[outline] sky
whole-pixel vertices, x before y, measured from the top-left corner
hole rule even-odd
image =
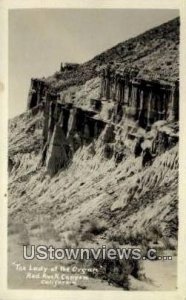
[[[170,20],[178,16],[179,10],[157,9],[84,9],[15,9],[9,11],[9,106],[9,119],[27,110],[26,109],[27,99],[31,77],[46,77],[53,74],[60,69],[60,62],[74,62],[81,63],[87,61],[96,55],[112,47],[118,43],[140,34],[147,30]]]

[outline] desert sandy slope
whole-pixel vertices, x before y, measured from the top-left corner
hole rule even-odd
[[[51,176],[52,168],[61,160],[60,135],[53,139],[48,149],[48,155],[51,162],[47,167],[41,163],[43,152],[43,124],[47,117],[42,105],[33,108],[9,121],[9,177],[8,200],[8,232],[9,254],[9,288],[45,288],[64,289],[68,288],[83,289],[116,289],[143,290],[171,290],[176,288],[176,269],[178,216],[178,152],[179,126],[178,122],[167,120],[155,122],[147,131],[129,118],[123,118],[117,125],[107,118],[114,105],[112,101],[103,101],[102,111],[93,116],[108,124],[100,135],[88,142],[80,140],[77,132],[72,132],[78,145],[67,165]],[[81,107],[89,113],[90,99],[99,97],[100,83],[99,73],[100,69],[110,62],[118,69],[135,66],[140,70],[140,76],[149,80],[162,79],[172,82],[178,79],[179,70],[178,66],[179,52],[179,19],[175,19],[128,41],[119,44],[94,58],[88,62],[78,66],[75,71],[58,72],[43,81],[48,84],[50,91],[61,94],[61,101],[67,103],[71,102],[77,107]],[[173,260],[159,261],[153,261],[145,260],[138,263],[126,262],[122,265],[109,263],[106,267],[107,271],[99,276],[88,276],[88,280],[79,280],[73,285],[67,286],[63,285],[41,284],[40,278],[26,278],[26,271],[16,271],[15,262],[28,266],[31,263],[23,261],[22,250],[22,245],[42,244],[69,248],[76,247],[97,248],[105,245],[109,247],[140,247],[144,253],[151,247],[156,248],[159,255],[171,255]],[[42,262],[43,266],[51,267],[56,265],[94,267],[96,262],[66,261],[59,262],[51,261]],[[144,163],[144,151],[149,145],[154,148],[156,154],[151,156],[149,161]],[[137,136],[144,136],[140,155],[136,155]],[[102,270],[105,266],[101,260],[95,265]],[[39,267],[42,263],[34,259],[31,264]]]
[[[60,171],[52,179],[47,173],[45,167],[40,167],[40,144],[42,137],[42,112],[39,111],[34,117],[31,111],[18,117],[10,122],[9,147],[9,154],[14,160],[9,179],[9,232],[10,270],[15,268],[10,264],[15,261],[23,261],[21,244],[38,244],[55,245],[59,247],[96,247],[109,244],[113,242],[121,247],[127,245],[138,245],[145,248],[147,244],[154,246],[162,253],[168,248],[171,255],[176,255],[177,235],[177,202],[178,166],[178,149],[177,145],[158,156],[150,166],[142,168],[142,157],[135,158],[133,154],[126,154],[127,158],[117,165],[114,160],[105,158],[103,149],[104,143],[104,132],[96,142],[78,149],[74,156],[71,164],[67,169]],[[171,289],[176,287],[176,270],[175,257],[172,261],[160,262],[145,262],[142,267],[149,279],[138,282],[131,278],[131,288],[136,285],[141,289]],[[104,288],[105,284],[99,285],[91,283],[90,288]],[[11,271],[10,281],[13,285],[15,273]],[[158,273],[162,267],[161,276],[165,276],[164,284]],[[30,280],[25,286],[29,286]]]

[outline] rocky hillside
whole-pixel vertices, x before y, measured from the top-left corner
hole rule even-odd
[[[158,78],[170,82],[178,79],[179,20],[175,19],[126,42],[121,43],[84,64],[76,66],[73,70],[64,70],[46,79],[42,82],[34,81],[30,93],[29,111],[9,121],[9,198],[8,202],[9,220],[8,224],[10,253],[14,260],[14,250],[11,246],[12,237],[16,235],[18,244],[48,244],[59,245],[66,247],[96,247],[113,243],[120,246],[138,245],[146,249],[152,245],[161,251],[168,250],[175,251],[177,246],[178,219],[177,215],[178,195],[178,150],[179,130],[178,115],[174,111],[178,105],[170,106],[179,95],[171,85],[153,85],[154,81],[144,81]],[[139,98],[135,98],[135,90],[130,94],[131,107],[125,107],[111,99],[98,99],[95,105],[94,100],[100,96],[100,79],[98,75],[100,68],[111,62],[116,70],[126,67],[138,67],[139,71],[138,77],[143,79],[139,86],[146,84]],[[160,104],[149,108],[145,106],[151,100]],[[128,274],[139,279],[139,274],[135,276],[132,267]],[[146,94],[150,83],[154,94]],[[139,123],[142,117],[147,119],[146,124]],[[161,105],[161,98],[166,106],[167,110]],[[140,98],[143,108],[137,103]],[[61,93],[59,99],[56,91]],[[96,108],[97,103],[102,107]]]
[[[135,275],[130,270],[124,282],[117,282],[121,275],[113,273],[111,265],[111,275],[107,275],[108,279],[114,275],[113,284],[106,286],[104,282],[91,280],[87,283],[83,282],[74,284],[76,288],[99,289],[113,289],[119,286],[129,289],[151,290],[174,289],[176,285],[175,276],[176,269],[175,258],[177,244],[178,218],[177,214],[178,202],[178,143],[172,143],[167,147],[162,138],[158,141],[156,137],[157,130],[161,135],[168,131],[170,137],[175,135],[178,130],[178,124],[156,124],[149,133],[156,142],[157,153],[153,160],[143,166],[143,155],[136,156],[134,150],[134,143],[126,136],[124,131],[116,132],[116,138],[114,142],[105,130],[98,139],[87,145],[85,144],[78,148],[69,164],[51,177],[51,173],[61,159],[58,152],[49,152],[49,156],[54,162],[47,167],[41,165],[41,152],[42,128],[41,124],[42,112],[38,112],[35,116],[32,112],[28,112],[11,122],[10,129],[13,134],[10,134],[9,154],[12,162],[9,179],[9,198],[8,202],[9,220],[8,224],[9,238],[9,279],[11,288],[20,287],[29,288],[30,281],[25,279],[22,272],[17,273],[11,265],[15,261],[25,264],[22,258],[22,245],[50,245],[67,248],[75,247],[84,248],[96,248],[104,246],[111,247],[132,247],[137,246],[145,252],[150,247],[156,248],[160,255],[173,255],[173,265],[172,261],[156,265],[152,262],[152,267],[145,263],[140,263]],[[32,281],[33,286],[40,288],[54,288],[41,285],[39,281]],[[63,261],[63,264],[72,266],[73,262]],[[37,260],[31,263],[38,266]],[[160,270],[164,277],[159,277]],[[59,284],[56,288],[63,288]],[[90,261],[88,266],[92,267]],[[77,265],[77,261],[73,263]]]
[[[177,238],[177,208],[178,160],[178,145],[174,141],[167,149],[163,139],[157,140],[156,132],[162,133],[169,132],[169,136],[174,136],[178,129],[178,124],[167,124],[163,122],[154,126],[148,134],[157,142],[157,155],[148,165],[142,166],[143,156],[135,157],[134,150],[135,142],[126,137],[124,129],[117,132],[114,141],[108,133],[107,127],[98,139],[87,145],[80,147],[75,153],[72,161],[68,167],[58,172],[54,177],[50,178],[50,165],[48,171],[40,165],[41,153],[42,128],[41,124],[42,116],[41,112],[34,116],[29,111],[11,122],[10,129],[14,135],[10,134],[9,154],[12,161],[13,161],[9,179],[9,207],[10,223],[19,223],[20,220],[24,220],[30,229],[35,226],[40,226],[37,218],[49,218],[59,236],[62,238],[64,232],[77,230],[77,226],[83,226],[87,222],[97,220],[106,224],[104,236],[119,234],[124,237],[139,234],[145,238],[146,232],[153,226],[158,226],[161,234],[164,233],[165,237]],[[52,167],[56,166],[54,160]]]
[[[137,66],[140,70],[140,76],[147,78],[161,78],[170,80],[174,80],[178,79],[179,75],[178,67],[179,63],[179,18],[175,19],[148,31],[136,37],[123,42],[104,52],[98,55],[91,60],[79,66],[76,71],[71,70],[65,72],[57,72],[51,77],[47,78],[47,82],[51,83],[52,86],[59,91],[67,87],[74,85],[82,85],[87,81],[99,75],[99,70],[105,65],[112,62],[115,66],[115,68],[120,68]]]

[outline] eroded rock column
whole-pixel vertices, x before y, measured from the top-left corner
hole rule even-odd
[[[172,121],[178,121],[179,117],[179,81],[177,80],[173,86],[172,86],[170,99],[169,106],[169,120]]]

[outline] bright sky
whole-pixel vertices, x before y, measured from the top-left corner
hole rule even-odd
[[[51,75],[59,69],[61,62],[84,62],[92,58],[96,55],[112,47],[118,43],[144,32],[149,29],[161,24],[178,16],[179,10],[167,10],[117,9],[45,9],[22,9],[20,10],[11,10],[9,14],[9,117],[11,118],[25,111],[26,108],[27,98],[31,77],[41,77]]]

